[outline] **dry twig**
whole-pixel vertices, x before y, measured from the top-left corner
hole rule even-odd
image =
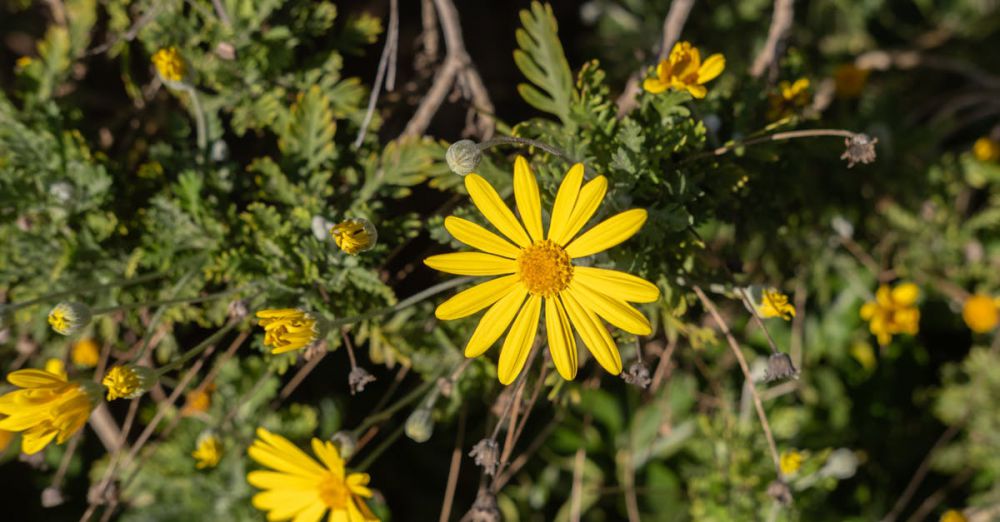
[[[753,77],[758,78],[763,75],[766,70],[774,68],[778,61],[779,51],[792,26],[794,15],[794,0],[775,0],[771,23],[769,29],[767,39],[763,47],[751,66],[750,73]]]

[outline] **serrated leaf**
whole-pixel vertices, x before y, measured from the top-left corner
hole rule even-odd
[[[285,154],[302,162],[304,171],[313,170],[336,157],[336,150],[333,142],[336,126],[330,106],[330,100],[318,86],[314,86],[305,93],[300,94],[298,99],[291,109],[289,119],[279,140],[279,148]]]
[[[568,127],[574,126],[570,116],[573,87],[572,75],[559,38],[557,24],[550,5],[533,2],[530,10],[522,10],[520,16],[523,27],[515,32],[519,48],[513,52],[515,64],[532,84],[518,84],[517,89],[526,102],[538,109],[557,116]]]

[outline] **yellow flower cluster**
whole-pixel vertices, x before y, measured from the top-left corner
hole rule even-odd
[[[860,310],[860,317],[869,322],[869,330],[877,338],[879,345],[884,346],[891,342],[893,335],[902,334],[914,335],[918,332],[920,317],[920,312],[916,305],[920,292],[918,287],[912,283],[903,283],[891,288],[886,285],[881,285],[876,292],[875,300],[864,304]]]
[[[320,334],[320,329],[317,319],[311,314],[299,309],[265,309],[257,312],[258,324],[265,329],[264,345],[272,347],[272,354],[279,354],[301,349],[308,347],[318,339]]]
[[[781,473],[784,475],[794,475],[800,469],[805,456],[797,451],[793,450],[781,453],[779,461]]]
[[[667,59],[660,61],[655,70],[655,75],[644,80],[643,87],[646,91],[655,94],[661,93],[669,89],[689,92],[692,97],[699,99],[706,97],[707,90],[704,84],[718,77],[723,71],[725,67],[725,58],[720,54],[713,54],[702,62],[699,50],[690,43],[685,41],[680,41],[674,45]]]
[[[770,121],[776,121],[794,114],[806,107],[810,104],[812,97],[810,86],[810,81],[806,78],[801,78],[792,83],[785,81],[780,82],[776,92],[773,92],[768,95],[769,103],[769,108],[767,116]]]
[[[164,80],[172,82],[178,82],[182,80],[186,72],[186,65],[178,49],[174,46],[158,50],[152,57],[152,61],[158,73]]]

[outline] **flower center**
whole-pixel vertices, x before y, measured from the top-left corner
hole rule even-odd
[[[349,492],[343,480],[337,478],[331,473],[327,473],[318,485],[320,499],[329,507],[334,510],[346,509],[349,495]]]
[[[526,286],[530,293],[546,297],[552,297],[568,287],[573,275],[573,268],[568,255],[562,247],[549,240],[542,240],[522,249],[518,259],[518,274],[522,283]]]

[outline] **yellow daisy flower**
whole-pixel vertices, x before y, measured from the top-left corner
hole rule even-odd
[[[767,318],[780,317],[785,320],[790,320],[795,317],[796,313],[795,307],[789,301],[788,296],[772,288],[763,290],[761,302],[758,306],[758,311],[763,318]]]
[[[97,366],[100,356],[100,350],[98,344],[92,339],[86,338],[72,344],[70,355],[73,364],[82,367],[92,368]]]
[[[988,333],[994,329],[1000,321],[1000,311],[998,311],[996,300],[989,296],[981,294],[976,294],[968,298],[964,304],[962,314],[963,319],[969,328],[976,333]]]
[[[265,328],[265,338],[264,345],[272,347],[272,354],[280,354],[308,347],[318,339],[321,333],[318,321],[312,314],[299,309],[265,309],[257,312],[258,324]]]
[[[877,291],[875,301],[865,303],[860,310],[860,317],[869,322],[869,330],[877,339],[880,346],[888,345],[891,341],[893,335],[900,334],[914,335],[918,332],[920,312],[916,305],[920,292],[918,287],[912,283],[902,283],[891,289],[886,285],[881,285]]]
[[[338,247],[346,253],[352,255],[372,249],[376,244],[378,235],[375,227],[369,220],[362,218],[351,218],[343,221],[330,229],[330,233]]]
[[[584,165],[574,164],[561,183],[554,202],[547,235],[543,234],[541,201],[537,181],[524,157],[517,157],[514,169],[514,191],[520,222],[489,183],[477,174],[467,174],[464,182],[474,204],[505,239],[476,224],[450,215],[444,225],[455,239],[483,252],[462,252],[431,256],[424,262],[433,269],[452,274],[479,276],[500,276],[458,293],[438,306],[434,314],[443,321],[469,316],[489,307],[466,345],[465,356],[475,357],[485,353],[513,322],[502,346],[498,366],[499,380],[504,384],[512,383],[525,364],[544,307],[549,350],[559,374],[569,381],[577,373],[577,351],[574,328],[600,365],[615,376],[623,371],[619,351],[600,318],[621,329],[640,336],[651,333],[650,321],[628,303],[650,303],[659,298],[659,288],[643,279],[615,270],[573,265],[572,260],[595,255],[626,240],[640,230],[647,217],[646,210],[633,209],[618,214],[577,235],[597,209],[607,190],[607,179],[600,175],[583,185]]]
[[[0,396],[0,414],[8,416],[0,421],[0,430],[23,432],[22,452],[32,454],[42,451],[54,438],[59,445],[81,429],[100,399],[100,390],[92,382],[71,382],[62,375],[36,369],[25,369],[11,372],[6,379],[18,389]]]
[[[217,436],[210,434],[205,434],[200,436],[197,442],[196,449],[191,455],[196,461],[196,469],[215,468],[221,459],[223,450],[221,442]]]
[[[312,438],[312,449],[321,462],[316,461],[285,438],[258,427],[257,438],[248,450],[249,457],[272,470],[249,472],[246,478],[251,485],[266,490],[253,496],[252,503],[255,508],[268,512],[267,520],[288,520],[294,518],[296,522],[318,522],[329,509],[329,521],[334,522],[356,522],[379,521],[362,498],[370,498],[373,494],[368,487],[369,475],[365,473],[346,473],[343,461],[332,442]]]
[[[985,162],[995,162],[1000,160],[1000,141],[994,140],[988,137],[982,137],[977,139],[973,146],[973,155],[979,160]]]
[[[681,91],[686,90],[695,98],[700,99],[706,96],[707,90],[704,84],[718,77],[723,71],[725,67],[725,57],[721,54],[713,54],[702,63],[699,50],[690,43],[685,41],[680,41],[674,45],[667,59],[660,61],[656,68],[656,75],[646,79],[643,83],[643,89],[653,94],[661,93],[670,88]]]
[[[126,399],[133,399],[140,396],[151,388],[157,381],[158,377],[153,369],[146,367],[127,364],[113,367],[107,371],[101,383],[107,388],[107,400],[109,401],[121,398]]]
[[[212,396],[211,396],[215,389],[214,383],[201,389],[197,389],[186,394],[186,399],[185,404],[181,411],[181,415],[189,416],[207,412],[211,406]]]
[[[956,510],[952,509],[953,510],[948,510],[939,518],[940,522],[967,522],[967,519],[961,511]]]

